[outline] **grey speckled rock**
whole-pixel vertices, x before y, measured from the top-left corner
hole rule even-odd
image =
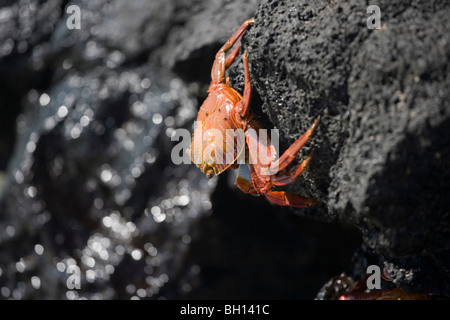
[[[450,37],[447,31],[450,26],[448,2],[432,1],[394,2],[382,1],[378,4],[381,10],[381,30],[370,30],[366,27],[368,2],[350,1],[344,3],[323,1],[280,1],[268,0],[261,3],[255,15],[256,23],[245,36],[243,46],[248,48],[252,82],[256,98],[262,102],[262,111],[280,131],[286,145],[305,131],[317,115],[322,115],[322,121],[313,139],[301,154],[302,159],[315,147],[317,153],[306,173],[297,182],[292,190],[321,198],[321,205],[301,213],[312,217],[351,222],[361,228],[366,244],[383,258],[395,283],[405,289],[450,296],[449,273],[450,228],[449,223],[450,137],[449,76]],[[242,87],[242,75],[235,82],[235,86]],[[241,66],[237,65],[234,72],[241,73]]]

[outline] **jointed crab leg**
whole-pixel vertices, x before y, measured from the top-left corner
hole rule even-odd
[[[321,117],[318,117],[310,128],[290,147],[285,151],[281,157],[273,163],[265,164],[261,163],[261,159],[259,157],[262,152],[259,150],[267,150],[269,157],[273,158],[275,154],[274,148],[269,139],[267,141],[261,140],[257,133],[261,126],[257,121],[254,120],[247,124],[251,130],[246,131],[247,144],[250,158],[255,164],[249,167],[254,188],[257,192],[265,195],[271,201],[282,206],[307,207],[317,202],[316,198],[308,198],[292,193],[281,191],[272,191],[273,186],[283,186],[294,182],[307,166],[312,158],[312,154],[297,166],[284,173],[279,173],[284,169],[293,161],[303,145],[306,143],[316,127]],[[275,172],[266,172],[270,168],[276,168],[277,161],[281,167]],[[238,186],[245,192],[251,193],[242,189],[248,189],[245,185],[240,186],[237,180]]]
[[[257,133],[262,127],[257,121],[253,120],[247,125],[253,130],[247,131],[246,136],[249,153],[250,157],[255,164],[256,173],[261,180],[269,182],[279,186],[291,183],[297,178],[308,164],[312,155],[312,154],[299,165],[283,175],[273,176],[277,173],[283,170],[293,161],[300,150],[309,139],[320,121],[320,117],[317,117],[316,119],[309,129],[288,148],[286,150],[278,159],[270,163],[262,163],[260,158],[263,153],[261,150],[267,150],[268,157],[273,159],[275,156],[275,150],[271,143],[269,138],[267,136],[267,141],[261,141]]]
[[[315,120],[311,127],[286,150],[270,167],[278,168],[278,171],[285,169],[295,158],[300,150],[306,143],[312,135],[320,120],[320,116],[315,119]]]
[[[225,65],[227,69],[233,62],[237,56],[239,52],[241,44],[241,40],[239,37],[239,40],[236,45],[232,52],[226,57],[226,60]]]
[[[314,153],[314,150],[306,159],[301,162],[298,166],[291,169],[286,173],[278,175],[272,176],[270,181],[273,185],[278,186],[283,186],[291,183],[295,181],[297,178],[304,170],[308,165]]]
[[[245,51],[244,56],[243,54],[244,75],[244,84],[243,101],[242,99],[240,110],[238,108],[238,111],[240,115],[243,119],[247,117],[249,112],[250,101],[251,95],[251,87],[249,71],[248,65],[248,61],[247,57],[248,51]]]
[[[284,206],[291,206],[295,207],[304,208],[314,204],[317,202],[317,198],[307,198],[300,195],[282,191],[269,191],[263,195],[265,195],[267,199],[279,205]],[[248,180],[248,177],[242,176],[238,172],[238,176],[236,180],[236,184],[240,189],[242,191],[254,195],[258,195],[258,193],[255,189],[253,185],[254,182]],[[241,171],[241,168],[247,165],[241,165],[239,171]]]
[[[254,168],[252,166],[244,165],[240,165],[238,172],[238,175],[236,180],[236,184],[243,192],[255,195],[261,194],[261,190],[266,189],[263,187],[272,187],[272,185],[260,180],[257,175]],[[279,205],[286,206],[291,206],[303,208],[307,207],[316,203],[318,199],[314,198],[307,198],[300,195],[295,194],[283,191],[274,191],[268,190],[264,195],[271,201]],[[305,161],[309,161],[310,158],[308,158],[302,162],[302,165]]]
[[[250,25],[254,23],[254,19],[250,19],[245,21],[232,37],[228,40],[217,53],[213,65],[211,73],[212,80],[212,84],[226,83],[225,72],[226,66],[232,63],[233,60],[236,56],[237,52],[233,51],[232,54],[232,58],[228,59],[225,58],[225,53],[230,50],[245,31],[248,27]],[[234,53],[234,58],[233,57]]]

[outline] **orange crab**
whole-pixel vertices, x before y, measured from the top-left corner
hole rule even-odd
[[[277,159],[276,149],[267,135],[262,139],[260,130],[265,128],[256,120],[250,108],[251,87],[246,50],[243,56],[244,72],[244,89],[243,96],[231,87],[225,74],[228,67],[232,64],[239,52],[242,35],[248,27],[254,23],[254,18],[245,21],[237,31],[222,47],[216,55],[212,68],[211,74],[212,80],[208,90],[209,94],[198,112],[197,123],[188,153],[193,161],[209,179],[228,169],[238,169],[236,184],[243,192],[255,195],[263,194],[271,201],[281,206],[305,207],[315,204],[318,200],[283,191],[273,191],[274,186],[284,186],[294,182],[306,167],[311,159],[311,155],[298,165],[286,172],[286,167],[293,161],[300,150],[308,140],[319,123],[320,117],[316,119],[310,128],[298,139]],[[226,58],[226,53],[237,43],[236,47]],[[198,123],[201,128],[205,127],[206,131],[198,130]],[[209,129],[214,129],[218,134],[212,134]],[[243,161],[238,161],[244,153]]]

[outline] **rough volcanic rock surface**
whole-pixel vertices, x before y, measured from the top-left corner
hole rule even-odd
[[[322,204],[309,210],[298,210],[304,215],[354,223],[362,230],[365,243],[382,257],[394,282],[404,289],[449,296],[450,229],[449,222],[450,135],[449,78],[450,37],[448,33],[450,8],[447,1],[381,1],[377,4],[381,11],[381,29],[370,30],[367,26],[369,2],[361,1],[336,2],[332,1],[280,1],[270,0],[261,2],[255,15],[256,23],[245,36],[243,46],[248,49],[253,88],[262,104],[262,112],[279,131],[286,144],[292,142],[308,128],[317,115],[322,115],[322,121],[314,137],[300,155],[303,159],[314,147],[317,152],[308,170],[296,183],[292,190],[321,198]],[[242,75],[234,83],[242,88]],[[241,73],[241,65],[234,72]]]

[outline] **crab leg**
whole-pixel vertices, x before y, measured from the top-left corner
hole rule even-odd
[[[232,64],[236,57],[239,52],[241,44],[241,39],[239,39],[239,40],[232,52],[226,58],[225,67],[227,68]],[[230,81],[229,77],[226,77],[226,83],[228,86]]]
[[[283,186],[291,183],[295,181],[308,165],[314,153],[314,150],[310,155],[297,166],[291,169],[286,173],[273,176],[271,176],[271,180],[270,181],[273,185],[278,186]]]
[[[290,171],[275,178],[275,174],[283,170],[293,161],[300,150],[309,139],[320,120],[320,116],[318,116],[311,127],[298,139],[275,161],[267,163],[261,163],[262,159],[259,158],[265,153],[261,150],[267,150],[267,153],[270,159],[275,159],[276,155],[275,150],[267,136],[267,141],[261,141],[257,133],[263,127],[256,121],[252,121],[248,123],[248,127],[253,130],[247,130],[246,135],[247,143],[250,157],[254,165],[256,173],[262,181],[273,182],[273,184],[278,186],[288,184],[294,181],[308,165],[312,154],[298,166],[290,170]]]
[[[275,162],[269,166],[273,168],[278,168],[278,172],[284,169],[293,161],[300,150],[306,143],[312,135],[320,120],[320,116],[318,116],[314,122],[308,130],[289,147]]]
[[[241,118],[246,118],[249,112],[250,101],[251,97],[251,86],[249,70],[247,57],[248,51],[245,51],[243,56],[244,74],[244,86],[243,99],[241,103],[241,108],[239,111]]]
[[[226,58],[225,67],[227,68],[232,64],[239,52],[241,44],[241,40],[240,38],[232,52]]]
[[[234,58],[230,58],[228,61],[225,57],[225,53],[231,49],[237,41],[242,35],[248,27],[250,25],[254,23],[254,19],[250,19],[245,21],[232,37],[228,40],[217,53],[213,65],[211,73],[212,80],[212,84],[226,83],[225,73],[226,65],[232,63]],[[238,54],[236,53],[234,57]],[[232,54],[233,56],[234,50]]]
[[[317,202],[317,198],[307,198],[300,195],[282,191],[268,191],[265,195],[269,200],[279,205],[284,206],[291,206],[295,207],[304,208],[314,204]]]
[[[271,201],[279,205],[298,207],[302,208],[307,207],[317,202],[317,198],[308,198],[295,194],[283,191],[272,191],[273,186],[283,186],[291,183],[295,181],[308,165],[314,153],[309,156],[297,166],[284,173],[278,173],[282,170],[294,160],[296,155],[302,146],[306,143],[317,125],[320,118],[317,118],[309,130],[300,138],[293,145],[298,149],[292,157],[286,157],[292,153],[292,146],[286,150],[280,158],[288,159],[283,161],[284,167],[279,169],[271,175],[267,174],[269,167],[274,168],[273,164],[265,164],[261,163],[262,159],[259,158],[260,154],[258,149],[267,150],[269,158],[274,158],[275,154],[275,149],[267,136],[267,141],[259,139],[259,135],[255,134],[262,126],[255,120],[248,123],[249,130],[246,131],[246,137],[249,154],[249,158],[253,161],[254,165],[249,165],[253,186],[256,192],[263,194]]]
[[[290,206],[304,208],[314,204],[317,202],[317,198],[308,198],[295,194],[283,191],[273,191],[269,189],[275,185],[270,183],[263,181],[258,177],[254,166],[248,165],[240,165],[236,181],[236,185],[244,192],[256,195],[263,193],[267,198],[269,200],[279,205],[286,206]],[[310,157],[301,162],[303,163],[298,166],[304,168],[308,164]]]

